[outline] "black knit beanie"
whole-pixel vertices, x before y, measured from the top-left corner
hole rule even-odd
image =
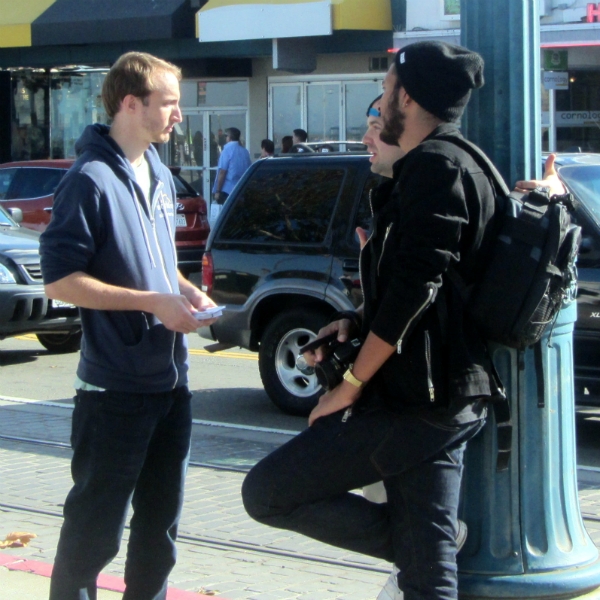
[[[395,57],[395,65],[399,79],[409,96],[427,111],[446,122],[454,122],[459,120],[470,97],[472,89],[480,88],[484,82],[483,71],[484,61],[480,55],[463,47],[435,41],[424,41],[408,45],[399,50]]]

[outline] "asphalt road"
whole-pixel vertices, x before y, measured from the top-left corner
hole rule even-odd
[[[272,403],[263,389],[258,370],[257,354],[239,348],[211,355],[202,348],[211,343],[193,334],[189,336],[190,356],[190,389],[193,393],[193,417],[197,419],[294,431],[301,431],[306,425],[306,419],[283,414]],[[32,334],[0,341],[0,395],[28,399],[72,403],[73,383],[79,354],[50,355]]]
[[[193,393],[193,417],[200,420],[293,432],[302,430],[306,425],[306,418],[284,415],[270,401],[262,386],[258,370],[257,354],[239,349],[213,354],[206,352],[203,347],[211,343],[192,333],[189,337],[190,353],[190,388]],[[39,344],[34,335],[0,341],[0,395],[40,401],[45,400],[68,403],[72,402],[74,375],[79,354],[61,355],[51,355]],[[576,421],[578,464],[600,468],[600,409],[578,409]]]

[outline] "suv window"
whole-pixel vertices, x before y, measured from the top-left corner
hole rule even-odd
[[[66,169],[60,169],[41,167],[36,168],[30,167],[25,167],[21,168],[17,168],[7,193],[5,199],[9,200],[14,199],[28,199],[44,197],[53,194],[56,188],[65,174]]]
[[[345,170],[340,168],[312,166],[301,168],[296,167],[292,170],[263,168],[257,171],[238,197],[235,210],[230,212],[221,232],[221,239],[260,242],[285,243],[320,243],[325,240],[336,202],[344,180]]]

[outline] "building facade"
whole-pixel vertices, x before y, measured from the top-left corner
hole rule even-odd
[[[147,51],[181,66],[184,77],[181,87],[183,122],[176,127],[169,145],[160,149],[167,163],[180,165],[186,178],[208,198],[226,128],[233,126],[241,130],[243,142],[257,159],[262,139],[268,137],[280,148],[282,138],[296,128],[306,129],[310,141],[360,140],[365,130],[365,107],[379,93],[392,50],[418,40],[437,39],[460,44],[460,0],[189,0],[18,0],[0,0],[0,161],[75,157],[75,142],[86,124],[107,121],[100,95],[103,78],[116,57],[129,50]],[[544,149],[600,151],[600,4],[580,1],[540,0],[543,116],[540,126]]]
[[[600,3],[591,3],[586,0],[539,0],[541,53],[540,85],[542,93],[542,119],[540,130],[543,151],[567,151],[580,149],[586,152],[600,152]],[[399,48],[414,41],[428,39],[437,39],[460,44],[460,0],[408,0],[406,8],[406,29],[394,33],[394,47]]]

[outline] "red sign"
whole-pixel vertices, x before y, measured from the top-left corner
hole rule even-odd
[[[587,19],[586,19],[588,23],[600,22],[600,4],[588,3],[587,6]]]

